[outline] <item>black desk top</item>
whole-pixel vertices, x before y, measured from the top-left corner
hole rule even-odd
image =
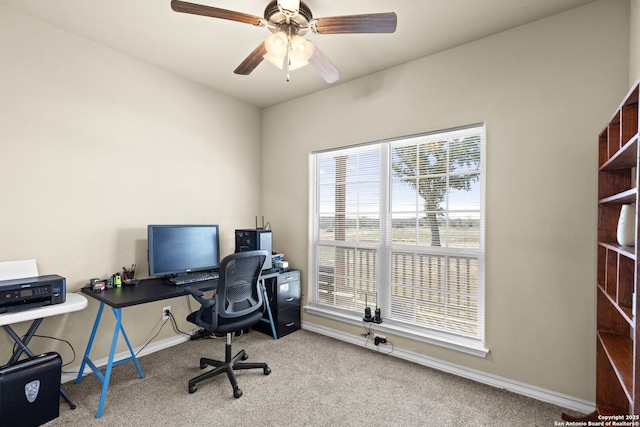
[[[118,288],[112,288],[99,292],[95,292],[90,288],[82,288],[82,293],[115,308],[121,308],[151,302],[172,298],[189,295],[185,290],[185,287],[190,287],[204,291],[217,289],[218,279],[208,281],[193,283],[186,286],[177,286],[170,284],[161,278],[142,279],[138,285],[124,285]]]

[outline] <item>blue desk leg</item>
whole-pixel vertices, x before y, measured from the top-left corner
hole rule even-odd
[[[83,375],[84,369],[87,364],[87,362],[91,363],[89,356],[93,343],[99,324],[104,307],[104,303],[101,302],[97,313],[89,340],[87,346],[75,383],[78,384],[80,383]]]
[[[114,315],[116,318],[116,327],[119,327],[120,332],[126,343],[129,350],[131,356],[125,359],[120,360],[116,364],[122,363],[128,361],[133,361],[135,365],[141,379],[144,378],[144,375],[139,364],[129,340],[122,324],[121,317],[121,309],[117,309],[113,308]]]
[[[277,334],[275,328],[271,310],[270,305],[268,300],[268,296],[266,291],[266,287],[264,286],[264,282],[262,279],[262,288],[263,296],[268,315],[269,319],[269,321],[274,339],[277,339]]]
[[[99,404],[96,416],[96,418],[100,418],[104,408],[109,381],[113,366],[129,361],[133,361],[141,378],[145,378],[122,324],[122,320],[121,309],[117,308],[112,308],[116,321],[108,361],[104,375],[90,359],[89,356],[105,303],[101,303],[87,348],[76,382],[79,383],[85,366],[89,366],[103,385]],[[127,345],[131,356],[114,362],[115,353],[118,337],[121,333]]]

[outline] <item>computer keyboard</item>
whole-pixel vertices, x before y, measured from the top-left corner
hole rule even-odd
[[[196,273],[191,273],[184,275],[174,276],[169,279],[171,283],[177,286],[187,285],[193,283],[218,279],[220,274],[213,272],[198,272]]]

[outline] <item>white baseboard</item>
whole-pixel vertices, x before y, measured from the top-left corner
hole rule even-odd
[[[182,335],[176,335],[176,336],[155,342],[151,343],[141,351],[140,348],[135,348],[133,353],[141,352],[136,357],[141,357],[184,342],[189,340],[189,337]],[[79,365],[62,373],[61,382],[64,383],[76,380],[80,366]],[[108,357],[96,360],[91,361],[99,368],[106,366],[108,361]],[[125,351],[114,355],[114,361],[121,360],[131,356],[128,351]],[[92,373],[91,367],[85,366],[83,376]]]
[[[581,413],[592,413],[595,408],[595,403],[531,385],[509,379],[451,363],[406,350],[395,348],[390,355],[422,365],[505,390],[558,406],[565,409]],[[302,322],[302,328],[323,335],[363,347],[365,342],[362,338],[332,329],[305,322]],[[371,351],[376,351],[373,347]]]

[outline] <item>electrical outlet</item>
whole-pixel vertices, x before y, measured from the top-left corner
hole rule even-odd
[[[374,336],[374,343],[376,346],[380,344],[386,344],[387,342],[386,336],[375,333]]]
[[[171,312],[171,306],[166,306],[162,308],[162,320],[166,320],[170,317],[169,316],[167,313],[167,312]]]

